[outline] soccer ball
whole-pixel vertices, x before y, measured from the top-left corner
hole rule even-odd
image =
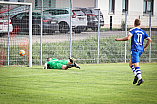
[[[25,51],[24,50],[20,50],[19,53],[20,56],[24,56],[25,55]]]

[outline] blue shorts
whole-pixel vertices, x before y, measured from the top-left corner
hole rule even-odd
[[[136,63],[140,62],[139,58],[143,52],[144,51],[141,51],[131,50],[131,61],[132,63]]]

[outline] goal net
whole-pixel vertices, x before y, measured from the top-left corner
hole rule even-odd
[[[32,27],[32,4],[30,3],[11,2],[6,2],[0,1],[0,66],[27,66],[32,67]],[[23,56],[21,56],[18,54],[20,50],[24,50],[25,51],[25,55]]]

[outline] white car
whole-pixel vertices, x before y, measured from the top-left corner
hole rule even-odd
[[[59,9],[53,8],[55,9],[49,9],[44,11],[45,13],[49,13],[58,20],[59,25],[59,29],[60,33],[65,33],[69,32],[70,28],[70,9]],[[77,9],[73,9],[72,12],[72,30],[76,33],[80,33],[86,29],[87,25],[87,17],[81,10]]]
[[[8,18],[6,18],[2,16],[0,16],[0,31],[1,35],[3,33],[8,33]],[[12,32],[13,28],[10,18],[9,20],[9,32]]]

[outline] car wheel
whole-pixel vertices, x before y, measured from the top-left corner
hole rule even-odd
[[[59,29],[60,33],[68,33],[70,29],[69,28],[68,24],[64,22],[63,22],[59,24]]]
[[[20,29],[18,25],[13,25],[13,29],[12,33],[16,34],[20,34],[22,31],[21,27]]]
[[[3,37],[5,34],[4,33],[0,33],[0,37]]]
[[[92,27],[93,32],[94,31],[98,31],[98,27]]]
[[[79,33],[83,32],[79,29],[73,30],[75,33]]]
[[[84,30],[84,32],[88,31],[88,27],[85,27]]]
[[[56,32],[53,30],[49,30],[47,33],[50,35],[54,34]]]

